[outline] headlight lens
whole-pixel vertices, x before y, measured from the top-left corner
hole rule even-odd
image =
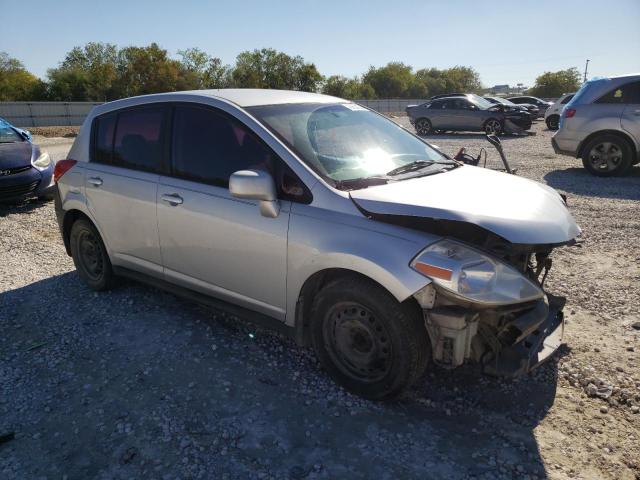
[[[40,155],[36,160],[32,162],[33,166],[40,170],[42,170],[46,168],[51,164],[51,160],[49,155],[46,151],[40,154]]]
[[[529,301],[542,298],[544,294],[541,288],[512,267],[477,250],[452,240],[441,240],[429,246],[418,255],[410,264],[413,269],[432,279],[434,284],[457,296],[472,302],[489,306],[494,305],[504,305]]]

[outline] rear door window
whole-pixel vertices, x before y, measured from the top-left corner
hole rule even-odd
[[[96,118],[94,125],[94,143],[92,161],[131,169],[156,172],[161,170],[163,143],[163,133],[167,109],[163,106],[142,106],[106,114]]]
[[[123,111],[118,114],[117,123],[114,140],[113,159],[114,164],[122,167],[148,171],[161,171],[163,142],[162,134],[166,108],[162,106],[147,106]]]

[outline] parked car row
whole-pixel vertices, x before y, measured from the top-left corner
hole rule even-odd
[[[531,114],[520,109],[510,108],[499,103],[495,104],[479,96],[472,94],[454,94],[450,96],[440,96],[420,105],[410,105],[406,107],[406,112],[417,133],[422,136],[432,133],[440,133],[448,131],[483,131],[487,134],[514,133],[521,133],[531,128],[532,122]]]

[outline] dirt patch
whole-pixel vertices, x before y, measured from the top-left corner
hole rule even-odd
[[[49,126],[45,127],[29,127],[28,129],[34,136],[49,137],[59,137],[74,138],[78,135],[80,128],[79,126]]]

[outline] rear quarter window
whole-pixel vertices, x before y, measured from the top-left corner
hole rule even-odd
[[[96,118],[94,125],[94,130],[95,146],[92,160],[101,163],[111,163],[112,158],[113,142],[116,120],[116,114],[109,114]]]

